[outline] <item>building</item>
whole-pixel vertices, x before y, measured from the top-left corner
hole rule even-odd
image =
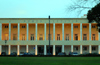
[[[49,41],[49,19],[47,18],[0,18],[0,51],[0,55],[3,51],[4,52],[8,53],[8,55],[13,52],[17,52],[17,56],[18,55],[21,53],[26,52],[35,53],[35,55],[39,55],[37,54],[42,53],[45,55],[48,53]],[[96,23],[88,23],[88,20],[85,18],[51,18],[50,21],[50,40],[51,38],[50,45],[50,51],[53,55],[57,55],[60,52],[65,52],[67,55],[70,51],[72,52],[76,52],[80,54],[89,53],[99,53],[100,55],[100,34],[98,33]],[[5,41],[5,40],[7,40],[6,44]]]

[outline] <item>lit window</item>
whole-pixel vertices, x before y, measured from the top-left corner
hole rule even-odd
[[[92,34],[92,40],[95,40],[95,34]]]
[[[66,34],[65,40],[69,40],[69,34]]]
[[[13,40],[17,40],[17,34],[13,34]]]
[[[25,34],[22,34],[22,40],[25,40]]]
[[[92,25],[92,28],[95,28],[95,25]]]
[[[5,40],[8,40],[8,34],[5,34]]]
[[[17,26],[13,26],[13,28],[17,28]]]
[[[83,26],[83,28],[87,28],[87,26]]]
[[[22,26],[22,28],[25,28],[25,26]]]
[[[78,46],[76,46],[73,48],[77,51],[78,50]]]
[[[34,40],[34,34],[31,34],[31,40]]]
[[[74,26],[74,28],[78,28],[78,26]]]
[[[83,40],[87,40],[87,34],[83,34]]]
[[[49,39],[49,33],[48,35],[48,41]],[[51,33],[50,35],[50,41],[51,39]]]
[[[60,34],[57,34],[57,40],[60,40]]]
[[[8,25],[6,25],[5,28],[8,28]]]
[[[39,36],[39,40],[43,40],[43,35],[41,33]]]
[[[83,46],[83,50],[86,51],[87,49],[87,47],[85,46]]]
[[[78,40],[78,34],[75,34],[75,40]]]
[[[96,50],[96,46],[92,46],[92,51],[95,51]]]

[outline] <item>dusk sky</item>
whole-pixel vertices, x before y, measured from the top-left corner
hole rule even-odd
[[[53,18],[75,18],[80,17],[87,13],[87,10],[86,10],[79,15],[81,16],[77,16],[76,13],[78,12],[74,12],[70,13],[66,11],[66,9],[71,3],[72,5],[72,1],[70,0],[0,0],[0,18],[47,18],[49,15]]]

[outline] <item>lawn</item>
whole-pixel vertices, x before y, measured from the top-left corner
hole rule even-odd
[[[0,57],[0,65],[100,65],[100,57]]]

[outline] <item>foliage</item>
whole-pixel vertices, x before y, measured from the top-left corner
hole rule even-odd
[[[71,0],[72,4],[69,5],[66,10],[69,12],[72,12],[70,13],[75,12],[73,13],[77,12],[77,16],[79,16],[82,12],[90,10],[92,7],[99,3],[100,3],[100,0]],[[84,14],[85,14],[85,13],[84,12]]]
[[[100,28],[100,3],[98,4],[90,10],[88,11],[87,18],[89,21],[89,23],[96,22],[99,29],[100,29],[99,26]]]

